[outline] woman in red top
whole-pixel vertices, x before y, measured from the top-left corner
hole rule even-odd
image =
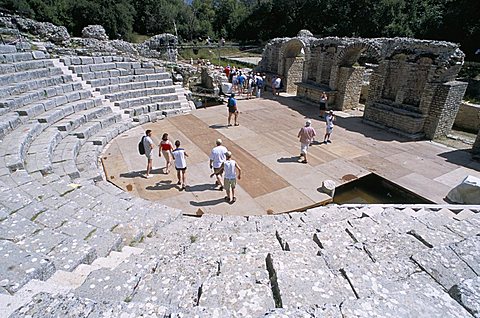
[[[168,133],[164,133],[162,137],[162,140],[159,145],[159,156],[161,157],[163,153],[163,155],[166,161],[165,172],[167,174],[169,174],[169,168],[171,165],[172,160],[173,156],[172,152],[173,146],[171,142],[169,141],[168,137]]]

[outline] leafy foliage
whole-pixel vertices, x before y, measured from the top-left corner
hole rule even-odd
[[[226,38],[244,41],[263,41],[277,37],[294,36],[302,29],[307,29],[318,36],[394,37],[398,36],[447,40],[461,43],[462,47],[470,58],[480,58],[475,52],[480,47],[480,1],[476,0],[192,0],[188,1],[180,0],[0,0],[0,7],[42,21],[47,21],[66,26],[74,35],[79,35],[83,27],[90,24],[102,24],[111,38],[130,38],[132,32],[148,35],[152,35],[166,32],[176,34],[182,39],[190,41],[201,38]]]

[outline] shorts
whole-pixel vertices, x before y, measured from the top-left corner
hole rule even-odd
[[[148,160],[152,160],[153,158],[152,154],[153,156],[153,151],[148,152],[150,153],[145,153],[145,155]]]
[[[212,168],[214,169],[214,173],[215,175],[219,175],[223,174],[224,168],[222,167],[218,167],[220,168]]]
[[[228,107],[229,114],[230,113],[236,113],[237,111],[237,107]]]
[[[176,167],[174,168],[178,171],[186,171],[187,167],[182,168],[178,168]]]
[[[326,110],[326,103],[322,102],[320,102],[319,107],[320,110]]]
[[[309,144],[307,143],[301,143],[301,152],[302,154],[306,154],[308,150],[309,146]]]
[[[236,187],[236,178],[232,179],[230,179],[224,178],[224,187],[226,190],[233,189]]]
[[[333,126],[329,127],[328,125],[326,128],[326,132],[327,134],[331,134],[333,130]]]

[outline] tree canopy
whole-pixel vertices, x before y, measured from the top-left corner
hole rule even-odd
[[[469,58],[480,58],[474,53],[480,46],[480,1],[476,0],[192,0],[188,1],[180,0],[0,0],[0,7],[40,21],[46,21],[65,26],[75,35],[79,35],[83,27],[92,24],[102,24],[111,38],[131,39],[132,32],[148,35],[152,35],[166,32],[178,35],[182,40],[187,41],[205,37],[218,38],[222,37],[233,40],[262,42],[276,37],[294,36],[302,29],[307,29],[317,36],[395,37],[402,36],[426,39],[446,40],[459,43]]]

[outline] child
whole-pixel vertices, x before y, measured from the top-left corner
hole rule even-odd
[[[181,190],[185,190],[186,188],[186,168],[187,170],[186,158],[188,155],[183,148],[179,148],[181,144],[179,140],[176,140],[175,143],[176,149],[172,152],[175,162],[175,167],[177,171],[177,176],[178,180],[177,185],[181,185],[180,191]]]
[[[224,179],[224,186],[227,195],[224,199],[232,205],[236,200],[235,194],[236,180],[237,176],[236,172],[238,169],[238,179],[241,180],[241,169],[236,162],[236,161],[231,159],[232,154],[229,150],[225,155],[227,160],[221,164],[225,174]]]

